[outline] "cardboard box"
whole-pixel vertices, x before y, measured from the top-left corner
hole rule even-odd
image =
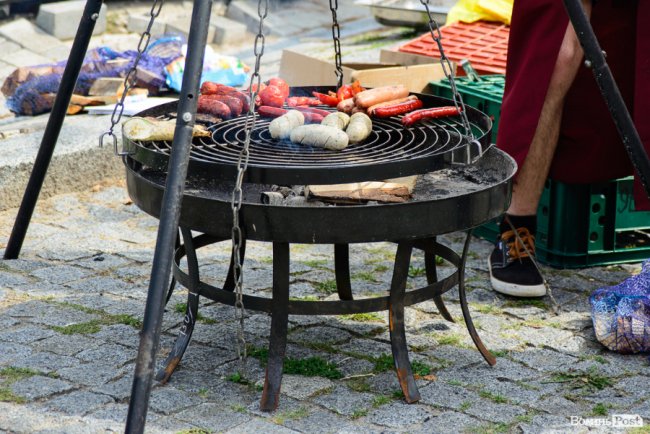
[[[359,80],[364,87],[376,87],[380,86],[402,84],[409,88],[410,92],[426,93],[430,82],[444,78],[444,74],[441,66],[436,60],[429,57],[393,52],[398,54],[396,56],[389,53],[383,57],[393,59],[389,62],[371,63],[347,63],[343,64],[344,84]],[[291,86],[336,86],[335,67],[333,63],[290,50],[283,50],[279,75]],[[424,63],[419,57],[425,58],[428,62]]]

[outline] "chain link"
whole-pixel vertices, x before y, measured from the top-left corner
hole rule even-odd
[[[465,109],[465,105],[461,96],[457,89],[453,75],[453,71],[451,63],[445,54],[442,43],[442,37],[440,29],[429,8],[429,0],[420,0],[420,3],[425,7],[429,20],[429,28],[433,39],[437,44],[440,54],[440,62],[446,77],[449,81],[452,92],[452,96],[454,104],[459,111],[464,130],[469,143],[474,142],[475,140]]]
[[[265,44],[264,27],[264,20],[268,13],[268,0],[258,0],[258,6],[259,26],[254,45],[255,63],[254,70],[250,77],[249,90],[250,107],[246,115],[244,128],[245,132],[244,143],[237,162],[237,175],[231,198],[231,207],[233,218],[232,230],[231,234],[233,247],[233,256],[235,287],[235,301],[236,315],[239,322],[236,345],[239,360],[243,364],[246,357],[246,345],[244,324],[245,310],[243,299],[243,271],[241,263],[241,252],[243,241],[243,235],[239,220],[243,199],[243,193],[242,186],[249,159],[249,151],[252,132],[256,121],[255,102],[261,83],[261,77],[259,71],[261,63],[261,58],[264,53]]]
[[[129,152],[119,152],[117,144],[117,138],[114,132],[115,127],[120,121],[124,111],[124,102],[129,92],[135,85],[136,80],[137,68],[142,56],[148,47],[151,37],[151,30],[156,18],[159,16],[163,5],[163,0],[154,0],[150,12],[150,19],[147,27],[140,37],[137,47],[137,53],[132,65],[124,78],[123,91],[119,101],[115,106],[111,118],[111,125],[108,130],[100,135],[99,140],[99,146],[103,147],[104,141],[106,137],[110,137],[113,145],[115,154],[119,156],[125,155]]]
[[[334,44],[335,58],[335,65],[336,69],[335,73],[337,77],[337,89],[343,85],[343,80],[342,59],[341,55],[340,34],[340,29],[337,18],[338,0],[330,0],[329,2],[332,15],[333,24],[332,25],[332,35]]]

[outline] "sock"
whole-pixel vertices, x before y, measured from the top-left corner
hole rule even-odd
[[[507,214],[506,215],[512,224],[516,228],[524,227],[528,228],[529,232],[534,235],[536,234],[537,222],[537,215],[515,216]],[[510,225],[506,222],[504,217],[500,225],[500,232],[503,233],[511,229]]]

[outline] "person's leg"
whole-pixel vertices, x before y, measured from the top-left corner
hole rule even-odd
[[[572,25],[569,23],[561,45],[535,132],[527,155],[519,171],[513,187],[512,201],[501,224],[500,235],[496,246],[489,259],[489,267],[492,286],[496,291],[515,296],[543,296],[546,292],[542,277],[529,256],[534,254],[537,208],[557,145],[565,97],[574,80],[583,58],[583,53]],[[582,2],[589,15],[591,8],[591,1]]]

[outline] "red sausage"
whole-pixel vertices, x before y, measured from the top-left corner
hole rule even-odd
[[[204,96],[200,96],[198,100],[197,112],[207,114],[213,115],[221,118],[226,119],[231,117],[231,112],[230,108],[226,104],[222,102],[217,99],[211,98],[207,98]]]
[[[310,107],[297,106],[292,108],[300,111],[304,113],[313,113],[318,114],[324,117],[332,113],[331,111],[327,111],[327,110]]]
[[[287,113],[289,111],[288,110],[276,107],[268,106],[262,105],[264,106],[259,106],[257,110],[258,114],[263,117],[276,118],[281,116]]]
[[[388,106],[379,107],[374,110],[372,114],[374,117],[383,118],[400,115],[422,108],[423,104],[421,100],[417,99],[418,100],[412,100],[397,104]]]
[[[318,123],[318,124],[322,122],[324,118],[323,116],[317,113],[309,112],[302,112],[304,116],[305,122],[306,123]]]
[[[206,95],[202,95],[198,98],[203,99],[213,99],[221,102],[225,104],[229,107],[232,117],[236,117],[242,114],[243,109],[243,105],[241,100],[232,94],[221,95],[217,94],[208,94]]]
[[[315,105],[320,105],[321,103],[320,99],[316,98],[304,97],[289,97],[286,101],[288,106],[294,107],[308,105],[306,106]]]
[[[214,82],[206,81],[201,85],[200,89],[200,93],[204,95],[213,94],[235,92],[238,90],[230,86],[220,84]]]
[[[437,118],[451,116],[460,114],[459,109],[454,106],[446,106],[442,107],[423,109],[414,111],[402,117],[402,122],[403,126],[407,127],[411,126],[420,120]]]

